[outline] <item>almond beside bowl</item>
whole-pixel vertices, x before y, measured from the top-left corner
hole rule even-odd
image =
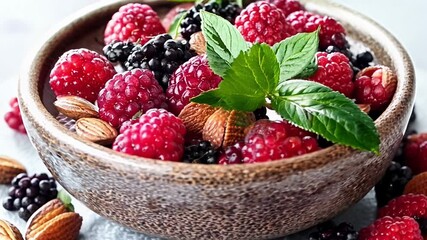
[[[49,86],[49,73],[59,56],[69,49],[83,47],[101,52],[102,46],[100,42],[106,23],[125,1],[101,3],[78,13],[55,32],[49,36],[33,55],[21,75],[19,89],[19,99],[24,121],[30,138],[42,159],[53,175],[71,194],[97,213],[145,234],[173,239],[268,239],[282,236],[302,230],[333,217],[361,199],[381,177],[398,147],[408,122],[415,95],[415,79],[413,65],[407,53],[396,39],[387,31],[367,17],[329,1],[303,0],[307,9],[327,14],[339,20],[346,28],[350,38],[362,43],[373,51],[379,64],[389,66],[397,72],[398,83],[395,95],[389,106],[375,122],[381,138],[380,154],[359,151],[346,147],[335,145],[319,151],[297,157],[263,163],[229,166],[192,164],[160,161],[122,154],[97,144],[84,140],[62,126],[54,117],[58,114],[53,103],[56,97]],[[140,1],[150,4],[161,16],[175,4],[167,1]]]

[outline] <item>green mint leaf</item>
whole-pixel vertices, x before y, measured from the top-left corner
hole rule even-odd
[[[74,207],[72,203],[72,199],[68,193],[63,189],[61,189],[58,193],[57,197],[65,206],[69,211],[74,212]]]
[[[297,75],[296,78],[299,79],[305,79],[310,77],[314,75],[316,72],[318,68],[317,59],[315,56],[313,59],[306,68],[302,70],[302,72]]]
[[[201,95],[200,98],[196,98],[199,103],[210,103],[214,102],[227,109],[233,109],[243,111],[253,111],[265,104],[266,96],[274,92],[278,84],[280,73],[279,64],[270,46],[263,44],[255,44],[247,52],[241,52],[239,56],[231,63],[231,68],[225,74],[223,80],[219,85],[219,88],[211,93]]]
[[[204,92],[198,96],[195,97],[191,99],[191,102],[206,104],[216,107],[222,107],[226,109],[230,109],[229,108],[226,102],[223,100],[219,89],[213,89],[215,90],[211,90]]]
[[[174,20],[170,26],[168,34],[169,33],[172,37],[174,39],[176,39],[178,37],[179,33],[179,29],[182,21],[185,17],[187,15],[188,11],[184,11],[175,16]]]
[[[275,53],[279,63],[281,72],[280,81],[285,81],[294,77],[300,74],[312,61],[318,49],[319,41],[318,30],[311,33],[301,33],[294,36],[288,38],[278,43],[273,46],[273,50]]]
[[[231,23],[217,15],[204,11],[201,12],[202,23],[201,27],[205,38],[207,42],[207,55],[210,67],[217,74],[222,77],[224,77],[225,73],[231,66],[231,64],[234,60],[242,51],[246,51],[249,47],[249,43],[246,42],[240,33]]]
[[[289,80],[281,84],[278,88],[278,95],[272,96],[272,107],[285,119],[304,129],[314,132],[335,143],[341,144],[362,150],[366,150],[378,153],[380,141],[378,133],[373,121],[368,115],[364,113],[349,99],[343,95],[315,82],[300,80]]]

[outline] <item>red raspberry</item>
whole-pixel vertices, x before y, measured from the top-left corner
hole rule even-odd
[[[246,163],[262,162],[287,158],[300,155],[318,150],[319,146],[314,134],[310,133],[292,125],[288,122],[282,121],[258,120],[253,126],[245,137],[245,145],[242,149],[243,162]]]
[[[97,102],[99,107],[99,112],[100,118],[109,123],[114,127],[118,128],[126,121],[130,119],[139,112],[143,113],[152,108],[167,108],[166,98],[163,92],[162,88],[156,80],[152,72],[145,69],[135,69],[127,72],[117,74],[110,80],[106,83],[104,88],[100,92]]]
[[[354,87],[353,78],[353,71],[350,65],[350,61],[344,54],[336,52],[329,54],[325,52],[318,52],[316,55],[318,64],[318,68],[315,74],[308,79],[322,84],[351,98],[353,94]]]
[[[427,196],[420,194],[406,194],[408,195],[403,195],[396,198],[392,200],[385,206],[379,210],[378,215],[379,218],[386,216],[395,217],[401,217],[405,216],[412,217],[417,219],[422,218],[427,218]]]
[[[144,44],[152,37],[166,32],[160,21],[160,20],[156,12],[147,4],[130,3],[121,7],[113,16],[107,25],[104,34],[104,40],[105,44],[109,44],[114,40],[122,42],[128,41],[135,42],[139,41],[142,46]]]
[[[113,144],[113,149],[117,151],[133,155],[149,158],[171,161],[180,161],[183,155],[184,149],[184,139],[186,131],[185,127],[181,120],[164,109],[150,109],[139,118],[138,122],[131,125],[121,133],[118,136]]]
[[[320,39],[320,45],[321,49],[325,49],[329,46],[332,45],[342,49],[344,48],[346,43],[345,36],[345,30],[341,24],[331,17],[318,15],[310,12],[302,11],[292,12],[288,17],[287,15],[286,21],[289,27],[289,32],[292,36],[298,33],[308,32],[312,32],[318,29],[319,25],[321,27],[319,35]]]
[[[284,14],[286,16],[290,15],[292,13],[297,11],[304,10],[304,8],[299,1],[295,0],[269,0],[269,3],[271,3],[281,10]]]
[[[26,130],[22,119],[20,110],[17,98],[15,97],[10,100],[9,104],[12,110],[8,112],[4,115],[4,119],[8,126],[12,129],[16,130],[21,133],[26,134]]]
[[[395,217],[393,218],[388,216],[376,220],[374,223],[367,227],[360,230],[359,235],[359,240],[386,240],[390,239],[399,240],[423,240],[419,226],[417,222],[413,218],[407,217]]]
[[[242,149],[245,144],[243,141],[242,142],[238,142],[232,146],[229,146],[225,151],[219,158],[219,162],[217,163],[224,165],[238,164],[242,163],[243,158],[242,153]]]
[[[200,55],[192,58],[182,65],[171,75],[169,85],[166,92],[170,111],[175,114],[178,115],[185,106],[189,103],[190,99],[197,96],[202,92],[216,88],[222,79],[210,69],[206,55]]]
[[[70,50],[63,54],[56,63],[50,74],[50,85],[57,96],[66,95],[75,95],[86,99],[89,101],[94,102],[98,95],[99,91],[103,88],[105,83],[114,76],[115,70],[112,64],[103,56],[93,51],[82,48],[80,49],[76,49]]]
[[[388,67],[382,66],[376,66],[370,67],[364,69],[357,75],[355,83],[355,88],[356,102],[362,104],[369,104],[372,110],[377,110],[381,111],[390,103],[393,96],[395,92],[397,84],[397,78],[395,74]]]
[[[240,14],[235,21],[235,25],[240,32],[243,36],[245,40],[251,42],[265,43],[272,45],[290,36],[287,25],[286,26],[285,16],[281,10],[274,5],[265,1],[260,1],[249,4]]]
[[[404,158],[408,167],[413,171],[414,175],[425,172],[427,172],[427,133],[422,133],[420,134],[414,134],[409,136],[404,146]]]
[[[174,21],[177,15],[183,11],[185,11],[189,9],[194,6],[194,3],[183,3],[174,7],[170,10],[169,11],[162,20],[162,24],[168,32],[171,25]]]

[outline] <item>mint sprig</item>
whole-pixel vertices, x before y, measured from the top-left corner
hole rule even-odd
[[[298,77],[307,77],[312,75],[317,69],[315,54],[319,44],[318,30],[314,32],[299,34],[284,40],[271,47],[265,44],[250,44],[245,41],[236,28],[220,17],[206,12],[201,12],[203,33],[207,42],[207,53],[209,64],[213,71],[223,78],[217,89],[205,92],[191,100],[191,101],[225,108],[251,112],[271,101],[273,109],[288,121],[302,128],[320,135],[332,142],[371,152],[378,153],[380,142],[378,132],[372,119],[366,114],[361,111],[353,101],[341,94],[321,84],[304,80],[289,80]]]

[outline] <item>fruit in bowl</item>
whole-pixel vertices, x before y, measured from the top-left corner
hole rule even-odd
[[[412,64],[400,44],[383,29],[360,15],[328,2],[305,1],[295,12],[283,13],[280,7],[268,2],[254,2],[240,10],[233,4],[229,13],[222,15],[227,3],[220,5],[196,6],[178,16],[176,22],[170,26],[170,33],[131,31],[139,36],[128,36],[127,29],[110,27],[110,18],[123,25],[122,14],[132,14],[132,10],[159,14],[157,20],[175,4],[156,1],[142,7],[138,4],[109,3],[95,7],[66,24],[40,47],[20,82],[20,102],[28,134],[43,160],[57,180],[72,194],[96,212],[144,233],[163,237],[185,239],[229,239],[269,238],[281,236],[304,229],[333,216],[363,197],[379,179],[402,138],[412,108],[414,93],[414,80]],[[363,52],[353,58],[349,46],[353,43],[362,43],[373,51],[378,65],[371,66],[372,56]],[[58,112],[76,119],[75,134],[57,121]],[[186,40],[175,38],[184,31],[195,37],[190,45]],[[269,120],[272,110],[277,112],[281,120]],[[107,46],[95,40],[103,37]],[[199,163],[221,163],[227,166]],[[82,118],[85,108],[89,114]],[[145,38],[141,42],[133,38]]]

